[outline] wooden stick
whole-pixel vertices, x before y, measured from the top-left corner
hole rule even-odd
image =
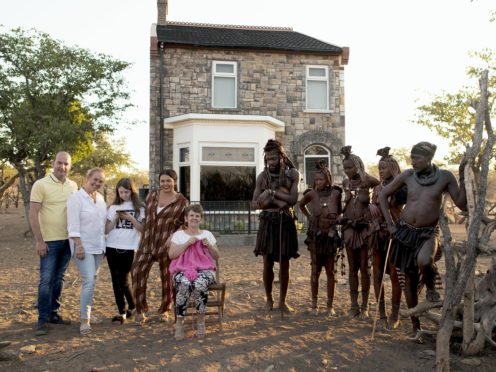
[[[381,281],[380,289],[378,297],[376,301],[376,307],[374,317],[373,327],[371,339],[373,342],[374,338],[377,321],[379,305],[383,289],[384,280],[386,272],[387,267],[389,266],[388,263],[389,255],[392,243],[392,236],[389,240],[388,248],[386,254],[385,262],[384,266],[383,275]]]
[[[282,260],[282,211],[281,209],[279,212],[279,295],[280,313],[281,321],[285,320],[284,319],[284,316],[283,305],[281,301],[282,291],[282,272],[281,270]]]

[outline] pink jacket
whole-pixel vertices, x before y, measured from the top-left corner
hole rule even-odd
[[[173,260],[172,261],[169,268],[172,277],[179,272],[183,272],[187,278],[191,281],[196,279],[200,270],[211,270],[216,271],[215,263],[208,250],[203,244],[201,240],[198,240],[187,248],[181,255]]]

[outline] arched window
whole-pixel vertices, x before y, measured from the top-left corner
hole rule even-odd
[[[327,163],[329,168],[331,168],[330,159],[330,151],[322,145],[311,145],[304,151],[304,169],[305,175],[304,179],[306,184],[308,188],[312,187],[314,174],[316,171],[316,167],[315,165],[318,160],[323,160]]]

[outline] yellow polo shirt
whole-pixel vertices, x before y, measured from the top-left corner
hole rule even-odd
[[[64,183],[59,180],[51,172],[51,174],[35,182],[31,191],[30,202],[41,203],[40,211],[38,215],[41,231],[44,241],[51,241],[68,239],[67,222],[67,201],[70,195],[78,189],[77,184],[73,181],[66,179]]]

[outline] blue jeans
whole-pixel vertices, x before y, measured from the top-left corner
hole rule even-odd
[[[103,254],[91,254],[85,253],[85,258],[82,260],[75,258],[75,262],[82,276],[82,284],[80,296],[80,319],[90,319],[91,315],[91,309],[93,301],[93,295],[99,266],[103,257]]]
[[[40,258],[40,279],[38,291],[38,303],[37,305],[39,314],[38,321],[39,325],[49,322],[51,316],[57,313],[60,306],[61,295],[63,287],[64,275],[70,261],[71,253],[68,239],[46,242],[48,247],[48,252],[46,256]]]

